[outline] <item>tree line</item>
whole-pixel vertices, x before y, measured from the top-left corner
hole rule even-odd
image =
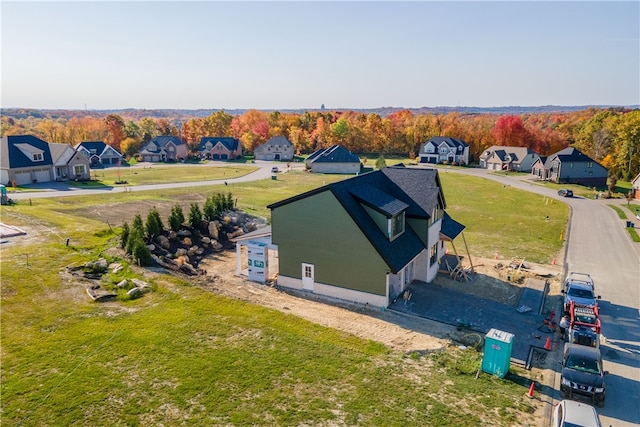
[[[181,138],[195,155],[201,137],[214,136],[230,136],[240,140],[246,153],[250,153],[273,136],[283,135],[293,143],[297,154],[306,154],[338,143],[355,154],[370,153],[416,157],[422,144],[434,136],[448,136],[469,142],[471,162],[477,162],[480,155],[492,145],[528,147],[544,157],[572,145],[603,165],[619,178],[630,180],[640,169],[640,110],[623,108],[588,108],[578,111],[503,115],[495,114],[450,112],[441,114],[415,114],[408,110],[395,111],[385,116],[379,114],[350,111],[314,111],[299,113],[266,112],[257,110],[248,110],[242,114],[232,115],[224,110],[218,110],[205,117],[182,118],[160,117],[146,117],[139,119],[113,113],[98,117],[94,114],[81,117],[51,119],[38,115],[24,118],[2,117],[1,126],[2,135],[32,134],[51,142],[74,144],[85,141],[104,141],[127,156],[134,156],[146,142],[159,135],[171,135]]]

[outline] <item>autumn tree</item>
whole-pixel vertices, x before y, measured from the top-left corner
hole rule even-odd
[[[523,123],[521,118],[513,115],[508,115],[506,116],[501,116],[496,122],[492,131],[493,136],[497,145],[504,146],[525,147],[529,147],[529,134]]]
[[[116,150],[120,151],[120,146],[125,137],[124,129],[125,123],[121,116],[117,114],[110,114],[105,117],[104,122],[107,128],[107,137],[105,142]]]

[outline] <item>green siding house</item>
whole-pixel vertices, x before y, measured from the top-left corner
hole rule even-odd
[[[442,236],[443,229],[460,231],[464,228],[443,212],[446,206],[437,170],[420,168],[389,167],[325,186],[270,205],[271,215],[272,243],[278,247],[279,269],[277,282],[280,286],[308,291],[330,297],[384,308],[401,294],[412,280],[431,282],[438,272],[438,262],[445,252],[444,239],[452,239],[456,236]]]

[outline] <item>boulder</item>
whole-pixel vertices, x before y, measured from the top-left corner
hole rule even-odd
[[[196,251],[200,248],[196,245],[194,245],[189,248],[187,252],[188,255],[191,256],[196,253]]]
[[[134,299],[139,297],[142,296],[143,293],[141,289],[137,287],[135,287],[127,291],[127,295],[131,298]]]
[[[217,221],[212,221],[210,222],[209,223],[208,230],[209,236],[214,239],[218,240],[218,234],[219,226]]]
[[[175,257],[177,258],[181,256],[183,256],[187,254],[187,250],[184,248],[178,248],[175,253]]]
[[[120,281],[116,286],[121,289],[123,289],[127,287],[128,285],[128,281],[129,280],[125,279],[121,281]]]
[[[186,255],[180,255],[182,256],[178,256],[175,260],[178,265],[181,266],[185,264],[188,264],[189,262],[190,261],[188,256]]]
[[[116,274],[123,270],[124,266],[120,263],[112,263],[107,267],[115,274]]]
[[[206,237],[202,237],[201,242],[202,244],[206,246],[207,245],[211,243],[211,239],[210,238],[205,236]]]
[[[168,238],[171,240],[175,240],[177,237],[177,232],[176,232],[172,230],[168,232]]]
[[[156,240],[161,247],[165,249],[169,249],[170,247],[170,243],[169,238],[163,235],[159,236],[158,236]]]
[[[200,256],[201,255],[204,253],[204,248],[198,248],[195,252],[195,254]]]

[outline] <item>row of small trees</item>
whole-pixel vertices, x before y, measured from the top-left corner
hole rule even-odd
[[[155,205],[148,213],[144,224],[140,214],[136,214],[130,227],[126,221],[122,226],[121,239],[121,246],[139,265],[149,265],[152,260],[151,252],[147,246],[147,242],[151,242],[164,232],[164,224]],[[202,220],[212,221],[219,218],[226,211],[234,209],[234,200],[231,193],[226,194],[217,193],[207,198],[202,211],[197,203],[191,203],[186,223],[197,232]],[[177,232],[185,225],[185,217],[182,207],[176,203],[172,208],[168,220],[170,229]]]

